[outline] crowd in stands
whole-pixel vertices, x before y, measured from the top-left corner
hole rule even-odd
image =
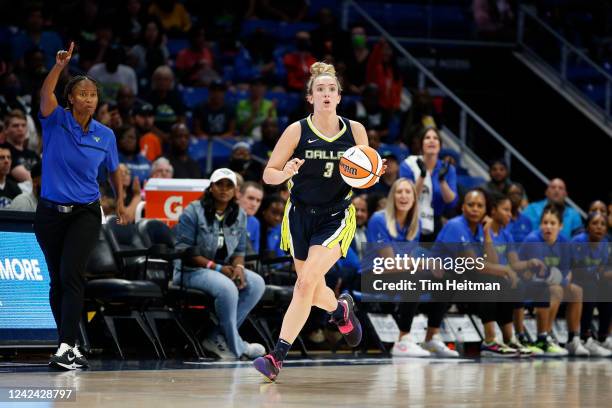
[[[402,74],[394,48],[384,40],[371,41],[366,26],[356,25],[344,32],[330,9],[310,10],[307,1],[290,2],[257,0],[215,3],[171,0],[135,0],[108,2],[85,0],[77,2],[28,3],[10,26],[0,27],[0,190],[0,209],[35,211],[40,192],[41,138],[38,110],[40,84],[55,60],[55,53],[73,41],[77,45],[69,67],[62,75],[58,89],[72,76],[85,73],[99,82],[100,102],[94,117],[116,133],[128,218],[133,221],[140,202],[146,199],[146,182],[152,178],[210,179],[214,170],[226,168],[233,172],[235,198],[224,203],[234,209],[240,236],[235,242],[226,237],[222,252],[200,228],[223,230],[204,206],[216,207],[215,200],[224,200],[223,191],[216,183],[210,199],[187,208],[176,231],[179,243],[190,246],[200,234],[210,257],[221,262],[251,253],[268,259],[284,255],[279,247],[283,214],[289,188],[262,185],[262,172],[278,138],[288,124],[310,114],[303,94],[310,66],[319,59],[334,63],[345,88],[339,113],[364,124],[371,144],[387,161],[387,171],[378,184],[365,191],[354,190],[358,230],[348,255],[327,277],[335,291],[350,290],[358,271],[364,242],[452,242],[467,237],[475,242],[546,242],[552,247],[558,242],[600,242],[605,248],[612,237],[612,197],[603,196],[589,207],[586,221],[566,201],[568,190],[562,179],[552,179],[539,202],[530,198],[503,160],[490,160],[490,180],[477,189],[454,151],[444,148],[441,133],[444,115],[443,101],[420,89]],[[522,322],[523,309],[500,310],[482,317],[487,335],[482,350],[498,356],[509,349],[560,355],[568,354],[549,335],[561,301],[568,301],[569,349],[572,354],[612,352],[612,340],[608,326],[592,334],[589,323],[596,306],[602,321],[612,304],[582,305],[583,291],[596,291],[595,279],[612,282],[609,269],[612,257],[607,254],[593,272],[567,278],[569,268],[593,268],[580,258],[570,260],[562,282],[550,289],[550,303],[535,306],[539,338],[527,340]],[[189,285],[214,288],[220,326],[205,342],[218,354],[257,356],[263,351],[241,340],[238,328],[262,295],[264,283],[256,273],[246,269],[248,291],[238,291],[212,273]],[[427,304],[428,328],[426,341],[418,346],[409,334],[418,303],[402,304],[395,313],[401,334],[393,349],[394,355],[458,356],[440,340],[438,330],[449,305],[442,302]],[[497,276],[513,282],[552,258],[541,254],[525,254],[519,250],[504,255]],[[100,178],[103,210],[108,217],[115,210],[114,196],[101,169]],[[504,344],[495,342],[489,323],[503,320]],[[323,342],[324,323],[314,323],[308,336],[312,341]],[[227,155],[208,156],[210,143],[229,146]],[[57,95],[60,105],[65,106],[65,95]],[[473,2],[484,8],[494,2]]]

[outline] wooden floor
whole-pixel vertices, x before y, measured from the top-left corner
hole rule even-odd
[[[435,360],[413,359],[393,360],[381,359],[292,361],[283,370],[277,383],[267,384],[247,363],[209,364],[187,363],[177,370],[170,364],[154,365],[136,362],[100,365],[92,371],[78,372],[47,372],[44,368],[25,370],[6,370],[0,366],[0,388],[13,387],[75,387],[77,394],[77,403],[50,404],[75,407],[220,407],[421,407],[425,406],[442,407],[454,406],[475,407],[608,407],[612,405],[612,359],[592,360],[545,360],[513,361]],[[27,405],[20,403],[13,406],[23,407]],[[108,368],[112,371],[95,371]]]

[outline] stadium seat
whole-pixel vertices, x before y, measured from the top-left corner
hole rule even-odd
[[[188,109],[193,109],[208,99],[208,88],[204,87],[184,87],[180,92],[184,103]]]

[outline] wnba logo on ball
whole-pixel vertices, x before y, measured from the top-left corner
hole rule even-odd
[[[183,210],[183,196],[169,196],[164,203],[164,213],[167,218],[175,220],[178,219]]]

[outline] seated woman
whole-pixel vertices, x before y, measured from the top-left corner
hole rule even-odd
[[[418,205],[416,198],[416,191],[413,183],[405,178],[400,178],[392,184],[386,203],[386,208],[375,212],[369,220],[366,234],[369,243],[418,243],[420,233]],[[398,308],[397,322],[400,330],[399,340],[394,343],[391,353],[393,357],[426,357],[431,355],[430,351],[425,350],[414,341],[410,335],[412,322],[418,306],[418,302],[401,302]],[[433,335],[440,326],[447,305],[439,303],[432,303],[428,317],[428,328],[426,341],[431,342]],[[398,246],[390,246],[379,249],[386,258],[392,258],[397,254],[393,253],[405,249]]]
[[[602,346],[610,334],[610,326],[612,310],[612,303],[598,300],[604,300],[612,288],[612,270],[609,265],[608,243],[605,237],[607,230],[607,221],[604,213],[598,211],[589,213],[587,220],[587,231],[576,236],[572,239],[572,243],[577,243],[573,248],[573,265],[574,283],[583,289],[583,310],[580,324],[581,330],[581,337],[585,347],[589,352],[591,356],[606,357],[612,355],[612,351]],[[591,329],[594,307],[597,307],[599,312],[599,338],[593,336]]]
[[[180,262],[176,266],[173,280],[175,284],[198,289],[210,294],[214,299],[215,312],[220,324],[202,343],[203,347],[222,358],[238,358],[244,355],[251,359],[265,355],[265,347],[256,343],[247,343],[240,337],[238,329],[262,296],[265,289],[263,277],[243,267],[247,236],[246,225],[246,214],[239,208],[235,196],[237,182],[235,173],[223,167],[213,172],[210,178],[211,183],[200,200],[195,201],[188,205],[179,219],[177,230],[177,248],[196,246],[200,252],[181,267]]]
[[[535,276],[534,280],[548,283],[550,294],[550,305],[545,327],[538,334],[536,346],[544,351],[545,355],[554,356],[563,356],[568,354],[587,357],[589,353],[580,342],[578,335],[581,316],[583,289],[572,282],[571,263],[571,254],[567,244],[568,240],[561,235],[563,215],[561,207],[551,202],[544,207],[540,221],[540,228],[531,232],[525,239],[519,251],[521,259],[537,258],[543,261],[546,267],[545,277]],[[556,344],[554,339],[550,335],[562,299],[567,302],[567,309],[568,341],[565,349]]]

